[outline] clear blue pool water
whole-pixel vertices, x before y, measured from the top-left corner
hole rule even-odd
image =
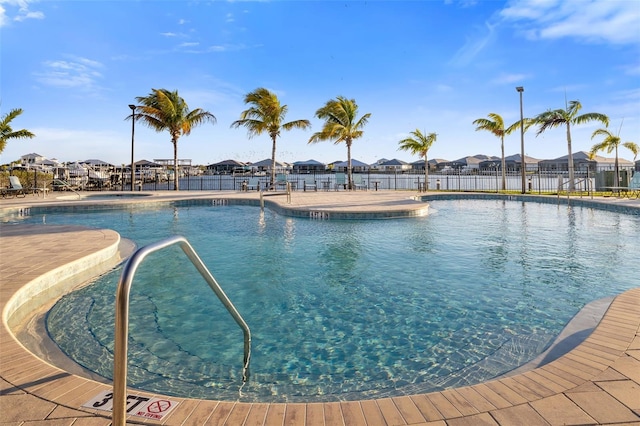
[[[367,221],[319,221],[289,218],[251,206],[150,207],[101,212],[97,211],[35,215],[27,220],[39,223],[70,223],[111,228],[143,245],[177,234],[186,236],[252,329],[253,343],[250,381],[242,387],[241,374],[243,348],[242,332],[177,247],[150,256],[140,269],[132,290],[129,360],[129,386],[170,395],[249,401],[318,401],[360,399],[429,391],[486,380],[523,364],[543,351],[571,318],[589,301],[620,293],[639,284],[640,217],[583,208],[521,202],[454,200],[431,202],[431,215],[421,218]],[[114,296],[119,269],[62,298],[48,314],[47,325],[51,337],[73,360],[110,379],[113,360]]]

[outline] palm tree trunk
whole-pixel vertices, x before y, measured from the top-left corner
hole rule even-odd
[[[179,190],[178,167],[177,145],[177,139],[174,138],[172,141],[173,142],[174,152],[174,190],[177,191]]]
[[[270,181],[270,187],[273,187],[275,182],[275,178],[276,158],[276,140],[277,136],[273,135],[272,136],[272,163]]]
[[[501,175],[502,179],[502,191],[506,191],[506,165],[504,149],[504,136],[501,136],[501,165],[502,171]]]
[[[616,144],[615,149],[615,171],[616,181],[614,185],[615,186],[622,186],[620,180],[619,168],[618,155],[618,147]]]
[[[572,193],[575,189],[574,174],[574,164],[572,154],[571,136],[570,131],[570,124],[567,120],[567,132],[568,154],[568,160],[569,182],[568,191]]]
[[[347,168],[348,182],[348,189],[351,190],[353,189],[352,170],[351,149],[351,142],[352,141],[348,140],[346,142],[347,146],[348,158]]]
[[[427,154],[426,151],[424,156],[425,162],[425,190],[426,192],[429,188],[428,181],[429,183],[428,174],[428,161]]]

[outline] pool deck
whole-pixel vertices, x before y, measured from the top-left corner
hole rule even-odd
[[[640,287],[628,291],[615,298],[594,331],[573,350],[545,365],[523,373],[478,384],[432,393],[371,400],[322,403],[248,403],[187,399],[167,397],[180,404],[160,422],[129,416],[129,424],[206,425],[424,425],[527,425],[640,424]],[[79,376],[53,366],[32,353],[17,340],[13,333],[17,326],[29,322],[34,312],[93,275],[110,268],[119,260],[121,241],[117,232],[71,226],[2,224],[0,230],[0,300],[3,321],[0,331],[0,425],[111,425],[110,413],[81,407],[103,390],[111,390],[110,385]],[[290,203],[282,196],[266,198],[281,208],[302,211],[357,212],[390,212],[416,214],[424,209],[425,204],[412,199],[417,192],[294,192]],[[63,201],[50,194],[47,198],[31,196],[0,200],[0,213],[5,209],[20,210],[42,205],[124,202],[123,200]],[[167,192],[131,201],[140,202],[201,198],[235,198],[260,199],[257,193],[211,192]],[[640,201],[610,197],[592,201],[640,209]],[[132,389],[137,395],[150,395]]]

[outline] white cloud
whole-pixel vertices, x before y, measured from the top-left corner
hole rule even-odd
[[[624,66],[624,70],[625,74],[630,75],[640,75],[640,63],[636,63],[636,64],[629,65],[625,67]]]
[[[484,50],[489,44],[495,40],[496,34],[495,35],[496,25],[486,22],[484,28],[479,28],[476,32],[477,34],[472,37],[468,38],[464,46],[458,50],[452,59],[451,64],[458,66],[464,66],[472,62],[478,54]]]
[[[34,73],[37,80],[42,84],[49,86],[61,88],[78,88],[87,91],[95,91],[98,90],[97,81],[103,77],[99,69],[103,67],[101,63],[85,58],[75,57],[70,60],[54,60],[43,62],[44,69],[40,72]]]
[[[612,0],[593,0],[575,1],[553,0],[512,0],[507,7],[500,12],[500,16],[507,21],[514,21],[523,26],[520,30],[528,37],[534,39],[552,39],[568,37],[576,38],[588,43],[599,42],[618,44],[640,43],[640,7],[636,1]]]
[[[528,76],[524,74],[507,74],[503,73],[499,75],[499,76],[492,80],[492,83],[497,85],[517,83],[521,82],[528,78]]]
[[[43,12],[39,11],[34,11],[30,9],[31,4],[35,3],[35,1],[29,0],[0,0],[0,27],[8,25],[11,20],[19,22],[29,19],[44,19],[45,16]]]

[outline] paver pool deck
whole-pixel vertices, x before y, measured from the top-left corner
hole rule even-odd
[[[593,332],[573,350],[545,365],[523,373],[474,385],[425,394],[359,401],[319,403],[252,403],[170,398],[180,404],[160,422],[134,417],[127,419],[132,424],[203,425],[453,425],[527,425],[640,424],[640,287],[623,293],[615,298]],[[3,321],[0,331],[0,425],[110,425],[110,413],[81,407],[102,390],[111,390],[110,384],[89,379],[53,366],[31,352],[16,339],[13,331],[33,317],[33,313],[92,275],[110,268],[119,258],[121,238],[115,231],[82,228],[77,226],[2,224],[0,230],[0,299]],[[352,213],[363,212],[420,212],[426,204],[413,199],[416,193],[387,191],[361,192],[293,192],[290,204],[284,196],[266,198],[283,209]],[[124,202],[123,200],[77,201],[59,200],[51,193],[47,198],[31,196],[0,200],[0,212],[13,209],[18,212],[40,205]],[[215,192],[163,192],[131,202],[165,201],[199,198],[240,198],[256,201],[259,196],[255,193]],[[592,201],[617,204],[640,209],[640,200],[601,198]],[[136,394],[149,394],[131,389]]]

